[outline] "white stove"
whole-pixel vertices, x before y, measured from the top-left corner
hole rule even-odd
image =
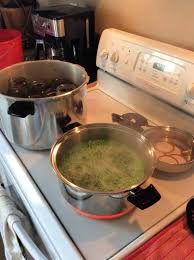
[[[4,176],[5,186],[11,186],[16,190],[20,199],[23,203],[48,251],[51,259],[90,259],[94,260],[121,259],[184,213],[187,201],[194,195],[193,185],[194,181],[194,168],[188,172],[179,174],[171,174],[155,172],[150,181],[160,193],[162,197],[160,201],[144,211],[137,209],[125,216],[114,220],[96,220],[79,215],[68,205],[62,193],[61,182],[53,172],[49,158],[49,151],[40,152],[34,151],[29,151],[9,143],[1,132],[0,137],[0,160],[6,173]],[[193,53],[185,51],[181,52],[182,57],[177,57],[181,50],[145,39],[112,30],[108,30],[104,35],[100,44],[97,59],[97,65],[102,68],[98,71],[98,82],[96,87],[89,90],[87,97],[87,123],[102,122],[112,122],[112,113],[123,114],[130,112],[139,113],[149,120],[150,125],[168,125],[178,127],[194,133],[194,112],[191,94],[192,90],[191,77],[187,82],[189,71],[194,64],[190,64]],[[148,85],[153,68],[155,77],[160,79],[155,86],[151,79],[153,92],[149,91],[140,84],[144,81],[141,73],[136,76],[136,67],[139,67],[139,58],[145,57],[144,52],[150,55],[149,43],[153,53],[161,53],[158,58],[150,59],[147,65],[149,74],[145,76]],[[173,73],[165,70],[165,66],[170,66],[171,61],[178,63],[183,70],[176,67],[176,73],[181,73],[180,79],[174,89],[168,93],[167,82],[161,93],[163,99],[158,99],[159,88],[165,73]],[[136,58],[132,66],[126,55],[120,56],[119,51],[124,51],[131,43],[135,44]],[[133,47],[129,48],[128,53],[133,56]],[[125,66],[120,70],[120,62],[124,62]],[[138,88],[134,87],[136,79]],[[140,40],[144,46],[143,52]],[[116,78],[112,74],[117,75],[120,79]],[[114,38],[119,39],[119,44]],[[164,51],[168,48],[168,54]],[[182,102],[186,105],[181,107]],[[188,53],[191,54],[188,60]],[[184,70],[186,74],[182,75]]]

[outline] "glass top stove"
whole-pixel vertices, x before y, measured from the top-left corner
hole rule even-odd
[[[18,147],[14,146],[15,150],[52,209],[55,214],[85,259],[89,259],[100,260],[112,258],[119,259],[119,252],[127,249],[128,252],[147,239],[155,234],[163,227],[179,216],[184,213],[184,206],[187,201],[193,194],[193,188],[194,176],[189,172],[174,176],[169,176],[166,174],[160,174],[156,172],[150,180],[150,181],[160,193],[162,197],[160,201],[153,206],[143,211],[137,209],[123,217],[113,220],[96,220],[85,217],[78,214],[68,205],[61,191],[61,182],[54,173],[51,166],[49,158],[49,151],[44,152],[28,151]],[[164,106],[160,101],[144,93],[138,94],[139,98],[135,100],[137,110],[134,111],[134,97],[138,90],[131,88],[130,90],[132,109],[109,95],[101,89],[97,87],[89,91],[87,98],[88,113],[87,118],[87,123],[108,122],[112,122],[112,114],[123,115],[135,112],[139,113],[143,110],[143,116],[148,119],[148,124],[159,123],[158,117],[154,122],[156,115],[160,117],[161,123],[166,124],[165,120],[167,120],[163,112]],[[175,112],[178,112],[174,108],[168,107],[165,103],[165,108],[169,118],[176,118]],[[150,108],[147,104],[156,105],[152,113],[148,113]],[[184,121],[186,126],[188,121],[187,114],[181,116]],[[141,100],[146,100],[146,105],[144,109]],[[180,123],[180,115],[177,118],[176,124]]]

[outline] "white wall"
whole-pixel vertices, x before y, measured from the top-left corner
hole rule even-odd
[[[102,0],[92,1],[87,0],[92,4],[96,4],[96,25],[97,31],[101,32],[104,28],[113,27],[162,41],[193,50],[194,50],[194,0]]]

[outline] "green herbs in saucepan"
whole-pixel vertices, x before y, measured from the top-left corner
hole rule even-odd
[[[144,168],[143,163],[136,153],[128,148],[128,146],[124,144],[120,144],[118,141],[112,140],[93,140],[95,141],[90,141],[76,145],[66,153],[64,155],[59,164],[59,169],[62,173],[65,178],[76,185],[80,187],[94,191],[103,192],[110,192],[127,189],[132,185],[140,182],[144,177]]]

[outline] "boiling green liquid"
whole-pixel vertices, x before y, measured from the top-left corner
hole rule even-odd
[[[122,190],[126,189],[135,184],[141,181],[144,177],[144,168],[143,163],[136,153],[128,148],[127,145],[121,144],[119,142],[112,140],[95,140],[75,145],[68,153],[65,153],[59,164],[59,169],[62,173],[64,177],[73,183],[80,187],[94,191],[104,192],[108,192]]]

